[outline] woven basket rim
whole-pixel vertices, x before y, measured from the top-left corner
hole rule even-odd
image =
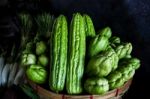
[[[59,94],[55,93],[50,90],[48,90],[44,88],[37,84],[36,84],[33,82],[29,80],[27,80],[28,82],[31,86],[38,94],[38,95],[42,95],[46,97],[58,97],[53,99],[72,99],[71,97],[73,97],[73,99],[77,99],[87,98],[91,97],[93,97],[89,99],[92,99],[95,97],[100,97],[101,99],[105,99],[113,97],[116,97],[121,95],[125,93],[129,88],[132,82],[132,79],[129,80],[122,86],[116,89],[111,90],[102,95],[91,95],[89,94],[85,95],[87,94],[79,95],[73,95],[63,94]]]

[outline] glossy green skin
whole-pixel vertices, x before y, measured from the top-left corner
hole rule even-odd
[[[115,50],[119,58],[120,59],[124,58],[126,56],[131,54],[132,50],[132,44],[130,43],[126,43],[122,44],[116,47]]]
[[[109,39],[110,38],[112,34],[111,29],[110,27],[106,27],[102,29],[98,32],[101,36],[104,36],[108,38]]]
[[[46,67],[48,64],[49,60],[47,56],[43,55],[42,55],[38,57],[38,63],[43,66]]]
[[[114,52],[109,52],[107,51],[94,57],[90,60],[86,68],[86,74],[89,76],[96,76],[101,77],[106,76],[110,73],[112,69],[112,65],[113,61],[114,61],[112,57],[113,53]]]
[[[91,17],[86,14],[83,15],[83,16],[85,24],[85,32],[87,37],[94,37],[96,35],[95,30]]]
[[[111,72],[108,76],[107,78],[109,82],[110,88],[110,89],[114,89],[122,86],[125,82],[125,80],[123,76],[122,78],[122,73],[119,71],[113,71],[115,72]]]
[[[67,74],[66,85],[66,89],[68,94],[79,94],[81,93],[83,88],[82,87],[82,82],[81,82],[82,80],[84,69],[85,54],[86,50],[86,39],[85,39],[86,37],[84,23],[83,17],[78,13],[74,14],[71,22],[69,38],[69,46],[68,61]]]
[[[104,36],[98,35],[92,39],[89,46],[88,51],[89,57],[92,57],[96,55],[102,51],[104,51],[107,47],[109,43],[108,40],[108,38]]]
[[[34,54],[30,54],[24,53],[23,55],[22,53],[21,60],[21,65],[26,66],[27,65],[31,65],[36,63],[36,56]]]
[[[38,42],[36,44],[36,53],[37,55],[41,55],[41,54],[45,53],[46,49],[47,49],[46,44],[42,41]]]
[[[28,78],[29,79],[34,82],[38,84],[44,84],[46,82],[47,76],[47,72],[44,67],[43,67],[39,65],[32,65],[28,67],[26,71],[26,74]]]
[[[89,78],[85,81],[84,86],[84,88],[86,91],[87,92],[90,94],[92,94],[97,95],[95,94],[100,95],[106,93],[109,89],[109,87],[108,80],[104,78]]]
[[[63,90],[64,88],[66,75],[67,67],[67,48],[68,38],[67,40],[68,32],[67,21],[65,16],[64,15],[60,15],[55,21],[54,23],[52,32],[51,37],[51,47],[50,52],[51,50],[50,55],[50,72],[49,85],[51,90],[55,92],[59,92]]]

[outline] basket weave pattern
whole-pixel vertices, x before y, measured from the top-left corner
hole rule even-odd
[[[37,93],[40,97],[42,99],[120,99],[123,94],[128,90],[132,82],[132,79],[131,79],[127,82],[121,87],[108,92],[106,94],[102,95],[71,95],[57,94],[43,88],[36,84],[31,81],[28,80],[29,83],[32,87]]]

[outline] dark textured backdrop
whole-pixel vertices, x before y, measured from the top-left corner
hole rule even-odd
[[[43,10],[50,12],[55,15],[64,14],[70,19],[73,13],[76,12],[80,12],[89,14],[92,18],[93,19],[96,30],[106,26],[110,26],[112,28],[113,34],[113,35],[117,35],[121,37],[123,40],[132,42],[134,47],[133,52],[132,54],[136,57],[140,58],[141,60],[141,67],[136,73],[131,87],[125,98],[129,99],[142,98],[146,99],[146,96],[150,98],[148,94],[149,94],[147,90],[150,86],[149,76],[150,74],[150,63],[149,59],[150,53],[150,6],[150,0],[48,0],[43,0],[39,3],[36,4],[32,2],[40,1],[38,0],[11,0],[13,1],[5,0],[0,0],[0,33],[0,40],[4,40],[0,44],[1,47],[11,40],[15,42],[17,40],[13,38],[16,37],[20,35],[19,32],[16,20],[17,20],[15,16],[16,14],[22,11],[27,11],[34,15],[35,14],[40,12]]]

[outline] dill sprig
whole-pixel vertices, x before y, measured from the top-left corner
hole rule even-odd
[[[35,19],[35,20],[37,24],[38,29],[37,30],[37,34],[38,36],[42,36],[48,38],[50,35],[52,29],[53,19],[54,21],[54,16],[53,16],[48,13],[44,13],[40,15],[38,15]]]
[[[31,35],[32,26],[33,24],[32,19],[30,15],[25,13],[21,13],[19,16],[21,25],[21,47],[24,47],[29,40],[29,38]]]

